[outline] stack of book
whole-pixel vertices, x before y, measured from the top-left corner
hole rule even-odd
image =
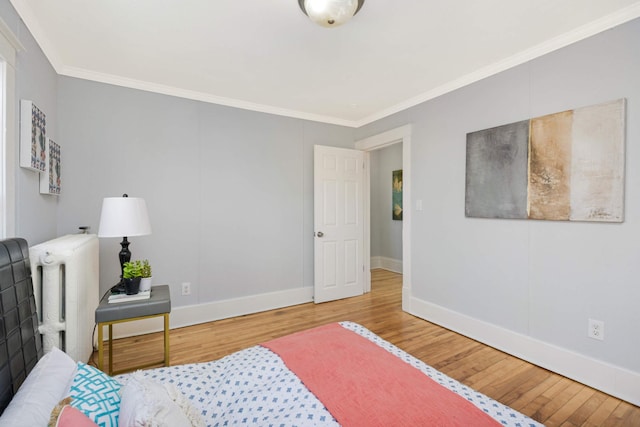
[[[146,291],[141,291],[136,294],[130,295],[125,294],[127,293],[112,293],[108,298],[108,303],[115,303],[128,302],[147,299],[150,298],[151,291],[150,290]]]

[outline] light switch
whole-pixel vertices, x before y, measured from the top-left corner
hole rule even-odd
[[[418,211],[422,211],[423,209],[423,204],[421,199],[417,199],[419,200],[416,200],[416,210]]]

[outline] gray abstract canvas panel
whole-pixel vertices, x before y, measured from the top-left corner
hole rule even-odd
[[[470,217],[516,219],[527,219],[528,154],[529,132],[529,120],[523,121],[467,134],[466,165],[465,216]]]

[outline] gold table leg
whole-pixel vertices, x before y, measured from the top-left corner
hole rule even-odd
[[[169,336],[169,314],[167,313],[165,314],[164,315],[164,362],[165,366],[170,366],[170,350],[169,345],[170,347]]]
[[[112,328],[113,324],[109,322],[109,329],[108,327],[109,333],[109,369],[108,374],[112,376],[113,368],[113,340],[112,342],[113,333]]]
[[[103,368],[103,359],[104,355],[103,342],[103,324],[99,323],[97,327],[98,327],[98,369],[102,370]]]

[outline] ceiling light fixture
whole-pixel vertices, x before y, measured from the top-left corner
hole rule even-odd
[[[319,25],[326,27],[336,27],[346,22],[359,11],[365,0],[298,0],[299,5],[303,12],[313,21]]]

